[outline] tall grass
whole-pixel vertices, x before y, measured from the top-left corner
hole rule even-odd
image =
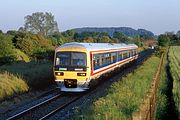
[[[180,46],[171,46],[169,52],[170,69],[171,75],[173,78],[173,96],[175,103],[176,108],[179,113],[179,119],[180,117]]]
[[[52,62],[46,61],[44,62],[31,62],[25,63],[27,62],[21,62],[10,65],[5,65],[0,67],[0,70],[3,71],[7,71],[13,74],[22,76],[27,82],[28,86],[32,89],[36,89],[43,88],[49,86],[49,84],[51,84],[53,79],[52,68]]]
[[[79,113],[83,115],[80,115],[81,119],[91,119],[100,120],[104,119],[109,120],[123,120],[132,119],[132,113],[136,111],[138,111],[138,109],[140,105],[147,93],[149,89],[154,75],[158,66],[160,59],[161,58],[157,57],[153,56],[154,57],[149,58],[143,65],[132,73],[129,74],[121,80],[113,84],[110,89],[107,90],[107,96],[101,98],[93,103],[94,104],[81,113]]]
[[[20,76],[14,76],[14,75],[7,72],[0,72],[0,101],[1,101],[6,98],[14,95],[15,94],[23,93],[28,91],[29,89],[28,85],[26,83]]]
[[[167,111],[168,107],[168,95],[167,97],[169,90],[170,79],[169,81],[168,78],[166,71],[167,60],[167,56],[165,55],[162,69],[160,78],[160,82],[159,87],[157,93],[156,109],[155,111],[154,118],[154,119],[158,120],[162,120],[166,119],[166,117],[168,110]]]

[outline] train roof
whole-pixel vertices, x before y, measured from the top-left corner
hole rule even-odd
[[[119,48],[126,49],[134,49],[138,48],[138,46],[134,44],[129,44],[119,43],[121,44],[115,43],[85,43],[73,42],[69,42],[71,43],[67,43],[61,46],[60,46],[57,48],[55,49],[68,48],[72,48],[77,47],[87,49],[89,51],[103,50],[112,49],[121,49]]]

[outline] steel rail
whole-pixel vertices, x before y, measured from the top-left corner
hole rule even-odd
[[[26,113],[39,107],[47,103],[48,103],[53,100],[61,96],[63,93],[56,95],[42,102],[31,107],[27,109],[12,116],[6,119],[7,120],[11,120],[19,118],[25,114]]]
[[[76,101],[82,97],[84,95],[79,95],[81,96],[78,96],[65,103],[52,111],[47,114],[38,120],[43,120],[48,118],[53,115],[59,111],[63,109],[72,103]]]

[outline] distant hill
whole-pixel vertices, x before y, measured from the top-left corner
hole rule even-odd
[[[144,29],[140,29],[136,30],[132,28],[128,27],[101,27],[103,28],[95,27],[86,27],[82,28],[75,28],[74,30],[79,33],[86,32],[105,32],[109,34],[111,36],[113,36],[113,33],[116,32],[120,32],[127,36],[136,36],[138,35],[143,36],[155,36],[153,35],[155,34],[150,31]]]

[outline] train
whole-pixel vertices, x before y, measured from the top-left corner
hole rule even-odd
[[[94,84],[97,84],[98,79],[99,79],[103,76],[105,76],[129,63],[131,63],[137,59],[138,57],[138,46],[134,44],[116,43],[87,43],[71,42],[60,46],[55,49],[54,62],[53,72],[55,81],[57,83],[57,87],[62,91],[69,92],[81,92],[86,91],[91,88]]]

